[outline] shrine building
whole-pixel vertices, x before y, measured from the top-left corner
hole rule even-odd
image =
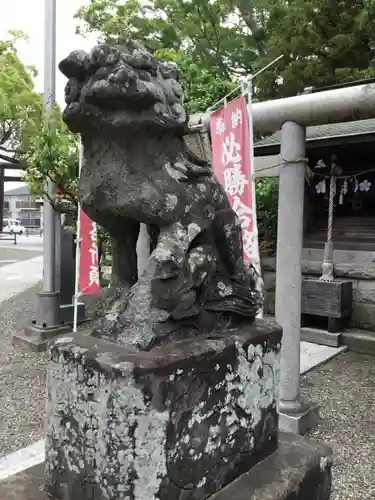
[[[333,258],[336,279],[352,280],[353,288],[350,327],[370,331],[375,329],[375,119],[306,127],[306,167],[302,269],[303,277],[320,277],[324,245],[327,237],[329,192],[331,166],[333,161],[339,167],[334,190],[333,230],[332,235],[334,253]],[[282,161],[280,157],[281,131],[276,133],[255,143],[255,163],[256,177],[279,176]],[[276,257],[267,257],[262,260],[267,292],[266,297],[266,314],[274,314]]]

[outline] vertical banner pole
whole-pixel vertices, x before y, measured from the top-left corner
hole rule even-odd
[[[76,233],[76,239],[75,268],[75,279],[74,300],[73,305],[74,303],[73,329],[73,333],[77,333],[78,315],[78,300],[80,295],[79,286],[80,262],[80,254],[81,232],[81,226],[80,222],[81,216],[81,205],[78,203],[77,221],[76,226],[77,226]],[[80,177],[83,159],[83,147],[81,137],[79,139],[79,168],[78,177]]]
[[[255,169],[254,146],[254,135],[253,124],[252,107],[253,77],[251,74],[248,79],[246,89],[249,133],[250,151],[250,161],[251,183],[252,196],[251,196],[253,207],[252,205],[253,213],[253,242],[255,248],[253,252],[253,265],[261,277],[261,267],[259,245],[258,231],[257,218],[256,201],[255,178]],[[263,308],[258,314],[257,318],[263,318]]]
[[[245,262],[253,265],[255,271],[261,281],[259,250],[256,212],[253,140],[251,105],[251,84],[248,88],[243,85],[243,95],[227,103],[221,108],[213,113],[210,126],[212,142],[212,161],[213,169],[219,181],[223,186],[233,210],[237,215],[241,226],[243,245],[243,257]],[[249,92],[249,104],[245,97]],[[261,310],[256,317],[262,317]]]

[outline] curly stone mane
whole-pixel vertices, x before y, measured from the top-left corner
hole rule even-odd
[[[60,70],[69,80],[66,89],[66,106],[64,118],[72,131],[81,132],[82,127],[100,128],[102,127],[135,129],[144,127],[173,129],[182,133],[185,127],[187,118],[183,105],[183,91],[178,81],[179,73],[177,67],[171,63],[158,61],[140,45],[133,41],[123,46],[115,48],[107,45],[97,45],[90,54],[77,50],[59,64]]]

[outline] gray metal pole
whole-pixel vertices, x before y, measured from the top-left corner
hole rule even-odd
[[[43,209],[44,249],[43,260],[43,282],[42,291],[38,293],[37,314],[31,325],[25,328],[24,332],[17,332],[13,334],[13,342],[25,344],[35,350],[47,349],[49,340],[69,330],[68,325],[61,324],[59,311],[60,299],[57,280],[59,275],[56,271],[56,215],[50,203],[45,198]],[[45,65],[44,96],[46,112],[50,114],[55,103],[56,69],[56,0],[45,0]],[[46,188],[49,196],[53,196],[56,188],[52,182],[48,182]]]
[[[55,101],[56,75],[56,0],[45,0],[45,41],[44,54],[45,58],[44,63],[44,98],[46,110],[48,113],[52,112]],[[46,200],[44,204],[44,254],[43,277],[43,291],[53,293],[56,285],[55,274],[55,256],[56,252],[55,239],[56,230],[55,227],[56,218],[53,208],[50,203]],[[50,180],[47,185],[47,192],[49,196],[53,196],[55,187]]]
[[[275,316],[277,322],[283,327],[283,334],[281,354],[281,364],[279,414],[279,426],[281,430],[298,434],[302,432],[315,423],[309,407],[300,401],[300,341],[301,319],[301,271],[303,232],[304,188],[305,170],[305,128],[294,122],[285,122],[282,127],[281,156],[286,163],[282,168],[280,173],[278,219],[276,288]]]

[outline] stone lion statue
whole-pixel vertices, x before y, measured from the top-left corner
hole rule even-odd
[[[113,240],[113,269],[116,300],[94,333],[145,350],[166,341],[232,327],[255,318],[263,303],[262,280],[255,269],[244,262],[240,223],[210,165],[190,152],[183,139],[187,125],[187,117],[183,104],[183,92],[179,82],[178,69],[172,64],[156,60],[153,55],[137,43],[131,42],[123,46],[98,45],[90,53],[75,51],[60,63],[60,70],[68,78],[64,119],[72,131],[81,134],[84,151],[84,160],[77,194],[84,210],[91,218],[109,231]],[[141,276],[137,276],[137,259],[136,246],[141,222],[147,226],[151,239],[151,252],[147,267]]]

